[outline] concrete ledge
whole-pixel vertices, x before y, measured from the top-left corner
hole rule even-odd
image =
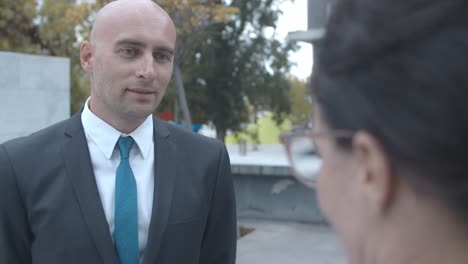
[[[227,145],[231,161],[231,166],[235,187],[238,217],[242,219],[245,218],[250,218],[274,220],[286,220],[303,222],[322,223],[326,222],[318,207],[315,190],[307,188],[292,177],[292,172],[286,157],[284,147],[279,144],[266,144],[257,146],[255,151],[251,150],[241,155],[239,149],[239,145]],[[252,145],[247,147],[252,150]]]
[[[318,207],[315,190],[306,187],[294,179],[288,172],[290,168],[280,167],[256,166],[233,165],[233,176],[236,196],[237,214],[240,219],[251,218],[257,219],[280,220],[295,221],[313,223],[326,223],[325,219]]]
[[[310,29],[306,31],[299,31],[289,32],[286,38],[289,41],[302,41],[310,43],[312,43],[320,39],[324,36],[325,32],[325,29],[321,28],[317,28],[319,29]]]

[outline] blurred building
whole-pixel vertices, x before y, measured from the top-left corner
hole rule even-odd
[[[290,32],[286,38],[290,41],[300,41],[309,43],[313,45],[322,38],[325,32],[325,26],[332,7],[335,0],[308,0],[307,14],[308,20],[308,29],[305,31],[298,31]],[[313,57],[310,59],[314,59]]]

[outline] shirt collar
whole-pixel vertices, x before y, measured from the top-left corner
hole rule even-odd
[[[153,137],[153,120],[152,115],[149,115],[143,123],[132,132],[129,134],[125,134],[119,131],[92,113],[89,107],[89,97],[83,109],[81,117],[84,130],[91,140],[95,143],[105,156],[107,159],[111,159],[112,154],[115,148],[117,142],[120,136],[132,136],[136,144],[143,159],[148,158],[154,144]]]

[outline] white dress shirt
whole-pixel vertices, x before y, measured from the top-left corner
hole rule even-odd
[[[140,259],[142,263],[144,250],[147,243],[149,227],[152,214],[152,210],[154,186],[154,149],[153,126],[153,119],[151,115],[141,125],[128,135],[120,132],[95,115],[90,111],[88,98],[82,113],[81,118],[88,145],[91,160],[101,201],[108,224],[112,239],[114,242],[114,223],[115,201],[115,181],[116,171],[120,161],[120,153],[116,144],[120,136],[132,136],[135,142],[130,150],[129,161],[136,181],[137,189],[138,219],[138,232]]]

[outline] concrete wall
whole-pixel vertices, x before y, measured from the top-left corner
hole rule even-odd
[[[64,119],[70,117],[70,62],[68,58],[49,57],[5,52],[0,52],[0,143],[9,139],[29,134]]]
[[[251,218],[275,220],[286,220],[319,223],[326,223],[325,219],[318,207],[315,190],[307,188],[295,180],[291,175],[289,167],[278,166],[235,165],[231,164],[235,187],[238,218]]]

